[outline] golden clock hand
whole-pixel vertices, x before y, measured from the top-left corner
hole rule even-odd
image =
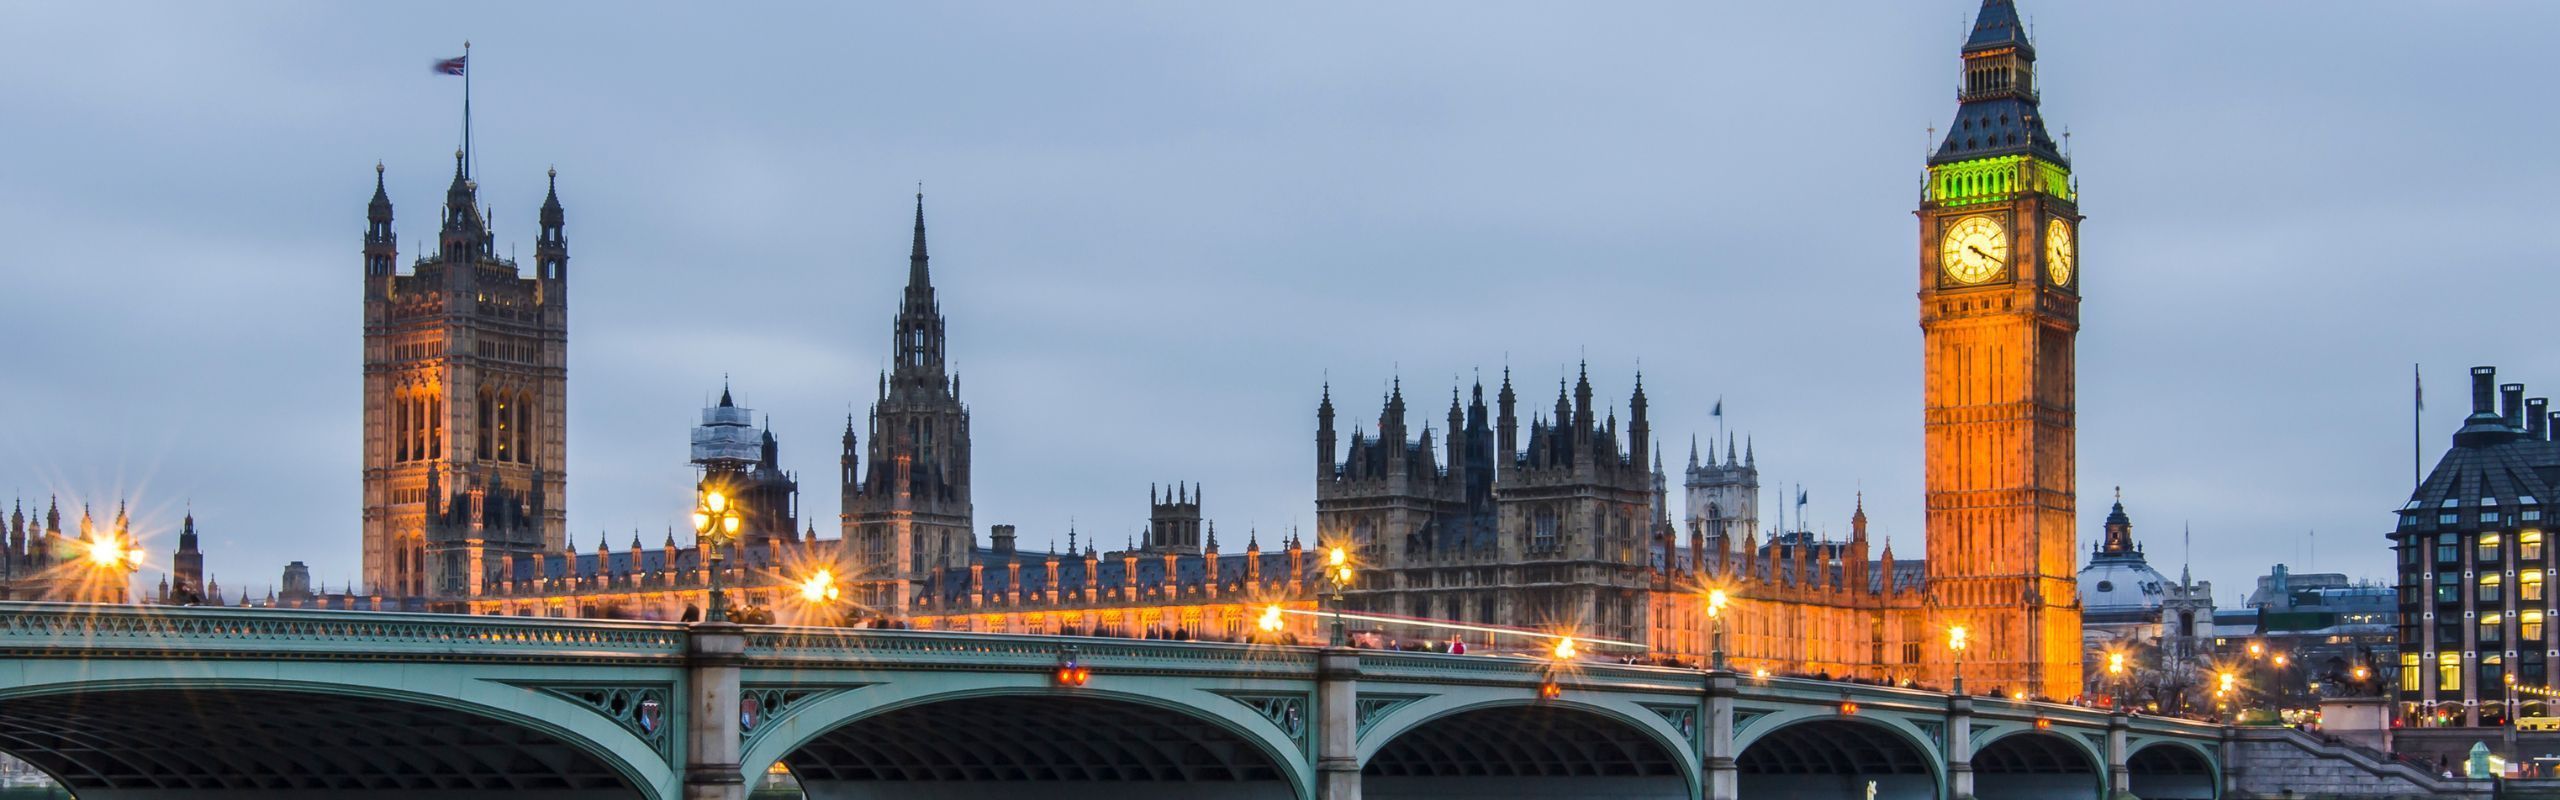
[[[1983,250],[1977,245],[1967,245],[1968,249],[1996,264],[2005,264],[2004,260],[1994,256]]]

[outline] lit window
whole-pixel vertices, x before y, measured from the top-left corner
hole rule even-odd
[[[2479,536],[2476,546],[2476,559],[2480,561],[2496,561],[2499,557],[2500,535],[2493,533],[2484,533]],[[2484,516],[2494,517],[2494,511]]]
[[[2483,603],[2493,603],[2502,601],[2503,597],[2502,576],[2495,574],[2481,575],[2477,581],[2476,599]]]
[[[2525,560],[2537,560],[2543,558],[2543,534],[2539,531],[2526,531],[2518,535],[2518,558]]]
[[[2460,653],[2451,651],[2438,654],[2438,691],[2443,692],[2460,692],[2462,687],[2462,675]]]
[[[2479,618],[2478,629],[2478,641],[2484,645],[2503,641],[2503,616],[2496,614],[2488,614]]]
[[[2457,523],[2459,520],[2459,514],[2446,513],[2439,516],[2439,523],[2448,525]]]
[[[2545,573],[2540,570],[2528,570],[2520,574],[2519,593],[2519,600],[2530,602],[2541,602],[2544,598],[2544,585]]]
[[[2543,636],[2544,613],[2540,610],[2521,612],[2519,622],[2519,638],[2527,640],[2540,640]]]
[[[2421,681],[2422,674],[2420,656],[2416,653],[2402,653],[2400,657],[2400,689],[2405,692],[2417,692],[2422,690]]]
[[[2499,512],[2493,511],[2483,511],[2480,516],[2482,523],[2496,523],[2501,521],[2501,516]]]

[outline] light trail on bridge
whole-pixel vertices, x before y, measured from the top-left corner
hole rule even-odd
[[[1423,618],[1300,609],[1279,608],[1282,613],[1289,614],[1401,625],[1410,625],[1440,629],[1490,633],[1498,635],[1510,635],[1550,641],[1569,640],[1579,645],[1594,645],[1643,651],[1650,651],[1650,647],[1642,643],[1591,638],[1573,635],[1503,627],[1476,625]]]

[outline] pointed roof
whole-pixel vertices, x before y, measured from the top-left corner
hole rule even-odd
[[[909,290],[926,289],[931,287],[928,264],[929,261],[922,196],[920,189],[915,196],[916,203],[912,245],[911,244]]]
[[[1967,62],[1982,58],[1996,64],[2006,61],[2011,69],[1988,74],[2009,76],[2010,80],[1969,86],[1961,95],[1959,110],[1940,147],[1930,160],[1931,165],[1995,156],[2028,154],[2066,165],[2067,161],[2046,128],[2033,79],[2034,52],[2013,0],[1985,0],[1961,53]],[[1968,62],[1968,73],[1977,67]]]
[[[393,205],[387,195],[384,175],[386,166],[378,160],[376,165],[377,177],[376,189],[368,205],[369,219],[380,220],[389,220]]]
[[[548,185],[546,197],[539,211],[539,222],[546,227],[558,226],[563,223],[564,211],[558,197],[556,184],[557,168],[550,168],[546,174]]]
[[[1968,52],[2012,46],[2030,50],[2032,46],[2018,11],[2013,0],[1984,0],[1982,7],[1976,16],[1964,49]]]

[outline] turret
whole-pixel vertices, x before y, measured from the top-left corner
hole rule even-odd
[[[440,242],[440,256],[449,261],[476,262],[492,254],[486,219],[481,216],[476,204],[476,183],[467,174],[465,153],[458,150],[456,154],[456,170],[446,198]]]
[[[1651,440],[1647,412],[1648,402],[1643,390],[1642,375],[1640,371],[1635,376],[1635,388],[1631,398],[1630,417],[1628,432],[1629,457],[1632,463],[1640,467],[1647,463]],[[1658,460],[1655,464],[1657,475],[1660,471]]]
[[[1506,366],[1503,372],[1503,379],[1497,397],[1498,414],[1495,425],[1498,435],[1498,459],[1507,464],[1518,457],[1517,440],[1516,394],[1511,382],[1510,369]]]
[[[178,586],[183,592],[202,593],[207,585],[203,581],[203,557],[199,549],[199,536],[191,511],[185,516],[171,568],[176,577]]]
[[[371,299],[387,299],[397,255],[396,236],[393,226],[393,206],[387,194],[384,179],[385,167],[377,161],[377,187],[368,205],[366,230],[363,249],[367,295]]]
[[[1593,404],[1593,394],[1587,372],[1587,361],[1579,367],[1579,374],[1574,393],[1575,404],[1572,420],[1574,436],[1572,440],[1577,448],[1584,446],[1589,441],[1596,430],[1596,422]]]
[[[1319,481],[1331,479],[1338,462],[1337,457],[1336,434],[1334,424],[1335,410],[1330,398],[1328,381],[1324,387],[1317,414],[1318,422],[1317,440],[1319,461],[1318,466]]]
[[[544,306],[559,306],[565,299],[566,267],[569,257],[564,231],[564,212],[557,193],[555,168],[546,172],[549,184],[545,200],[539,212],[539,230],[536,249],[537,277],[543,289],[542,297]]]

